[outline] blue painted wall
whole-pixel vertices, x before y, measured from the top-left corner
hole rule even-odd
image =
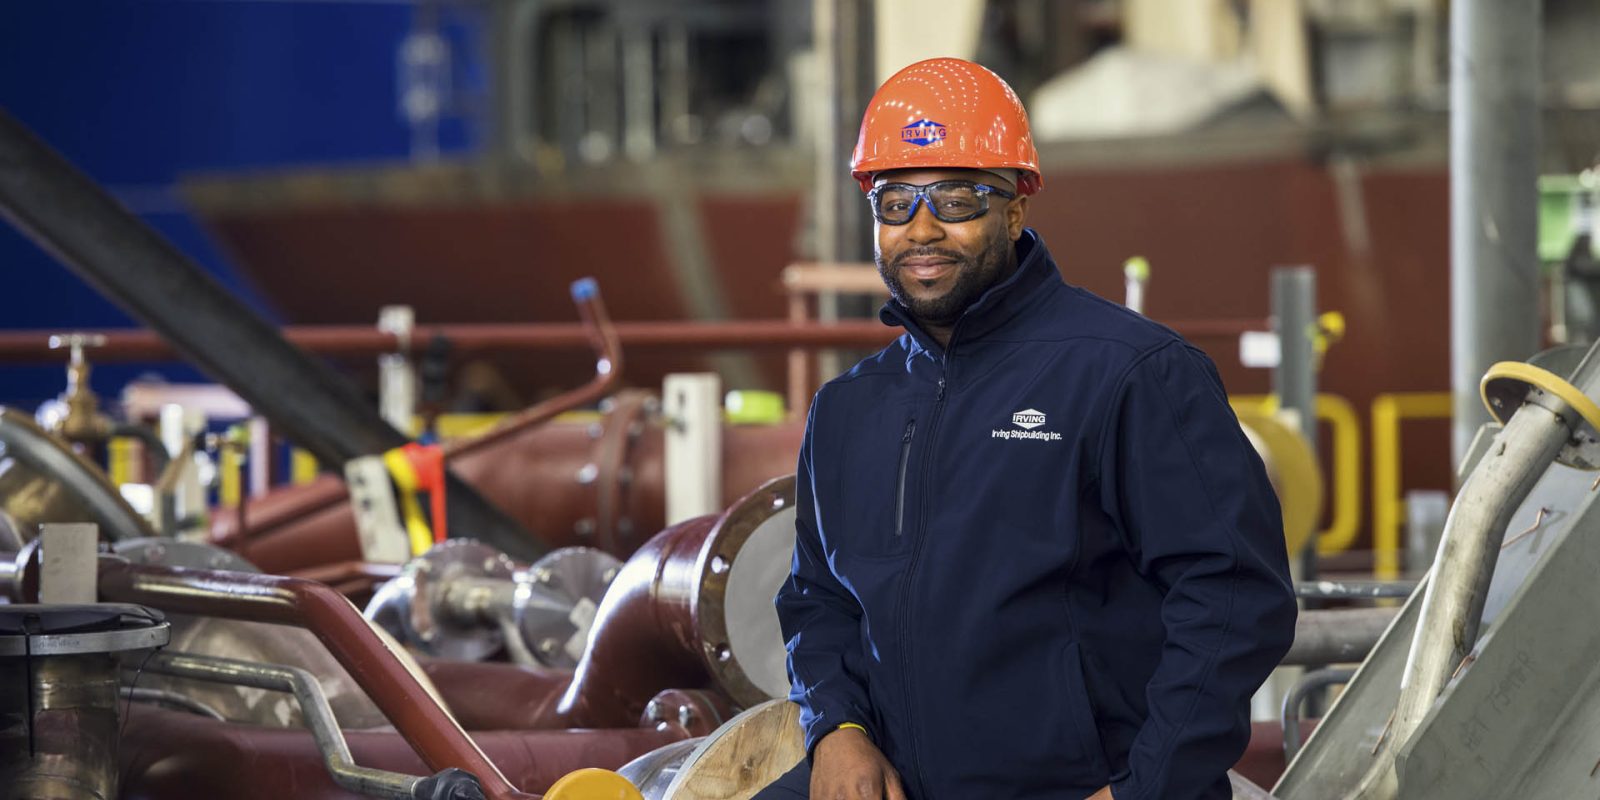
[[[32,129],[259,310],[272,314],[241,280],[179,198],[175,182],[188,173],[407,159],[411,132],[398,111],[396,82],[398,49],[418,13],[414,3],[382,0],[0,0],[0,107]],[[0,329],[69,329],[131,326],[132,321],[4,222],[0,224]],[[62,390],[61,367],[0,364],[0,404],[31,408]],[[447,14],[444,32],[453,45],[458,97],[485,90],[477,46],[482,26],[466,11]],[[201,380],[201,376],[183,365],[107,365],[97,368],[91,383],[102,396],[114,397],[127,380],[153,371],[173,380]],[[458,117],[444,120],[440,146],[446,155],[469,152],[480,144],[480,126]]]

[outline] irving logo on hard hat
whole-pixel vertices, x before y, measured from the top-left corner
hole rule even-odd
[[[901,131],[902,142],[923,146],[938,143],[947,137],[947,127],[943,124],[923,119],[904,126]]]
[[[1000,429],[992,430],[991,437],[1006,440],[1023,439],[1053,441],[1060,441],[1063,437],[1059,432],[1035,430],[1046,424],[1046,414],[1036,409],[1029,408],[1012,413],[1011,423],[1022,430]]]

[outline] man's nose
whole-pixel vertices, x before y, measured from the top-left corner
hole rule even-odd
[[[946,237],[942,224],[934,215],[931,208],[930,201],[925,200],[919,203],[912,218],[907,224],[907,237],[911,241],[919,245],[941,240]]]

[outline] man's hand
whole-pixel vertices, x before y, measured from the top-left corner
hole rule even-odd
[[[1085,800],[1115,800],[1110,787],[1106,786]]]
[[[881,752],[863,732],[854,728],[840,728],[825,736],[816,745],[813,760],[810,788],[810,800],[906,800],[898,775]]]

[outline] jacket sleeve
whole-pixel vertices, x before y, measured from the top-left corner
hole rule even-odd
[[[1227,403],[1223,387],[1208,357],[1180,341],[1150,351],[1129,369],[1108,420],[1100,462],[1102,507],[1116,522],[1140,573],[1163,593],[1160,620],[1166,634],[1158,663],[1145,691],[1149,714],[1130,747],[1127,775],[1113,776],[1112,790],[1117,800],[1175,800],[1205,796],[1226,784],[1225,773],[1241,756],[1249,739],[1249,700],[1293,642],[1296,603],[1289,573],[1278,502],[1262,464]]]
[[[808,759],[818,740],[845,722],[860,724],[874,741],[880,741],[871,716],[860,636],[861,611],[855,596],[834,576],[819,537],[819,512],[812,450],[816,410],[821,399],[820,394],[813,404],[801,450],[796,479],[796,539],[791,574],[778,591],[775,603],[788,654],[788,670],[791,683],[789,698],[800,706]]]

